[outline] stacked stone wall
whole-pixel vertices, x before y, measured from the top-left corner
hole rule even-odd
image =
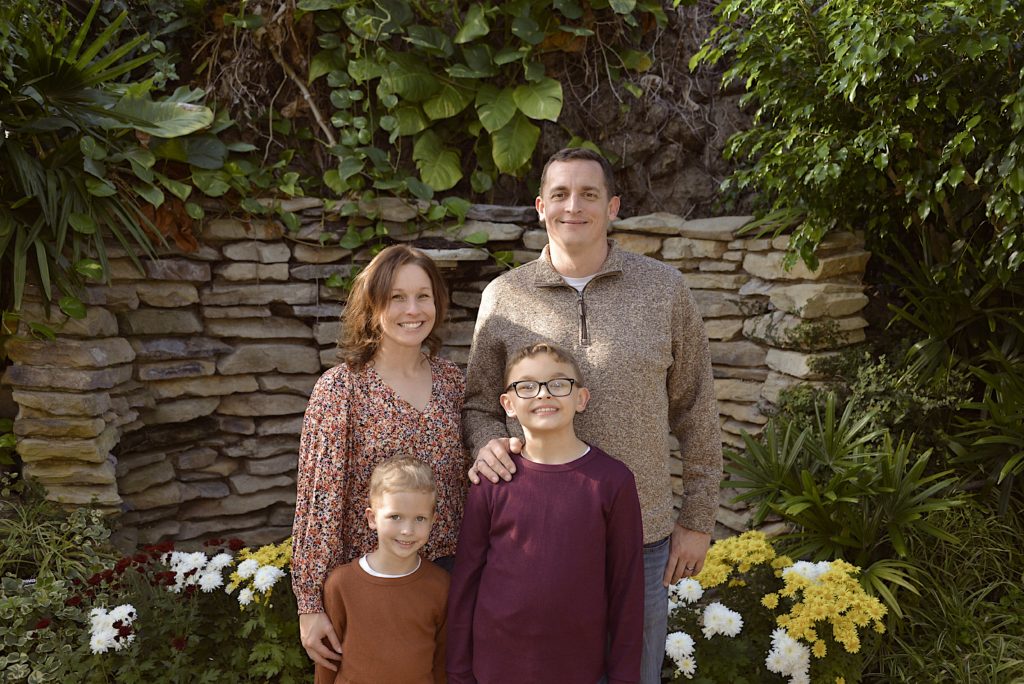
[[[532,207],[473,206],[464,226],[423,231],[416,223],[417,209],[398,201],[380,201],[344,224],[315,200],[298,200],[287,207],[303,216],[302,229],[290,236],[274,221],[218,218],[204,224],[200,250],[187,254],[168,252],[138,268],[124,252],[111,248],[112,284],[90,288],[85,319],[46,318],[39,302],[27,305],[18,335],[5,348],[13,363],[3,377],[20,409],[14,425],[26,475],[43,482],[51,499],[69,504],[94,503],[119,514],[125,541],[151,542],[170,537],[187,544],[213,536],[236,535],[253,544],[279,540],[289,534],[294,503],[297,451],[303,411],[318,374],[335,363],[335,343],[345,291],[328,285],[331,276],[347,277],[371,256],[368,250],[352,251],[335,246],[350,224],[381,223],[392,238],[421,246],[442,268],[452,291],[444,356],[465,365],[482,288],[503,270],[487,252],[506,251],[521,263],[538,256],[547,239]],[[704,317],[710,344],[725,445],[742,447],[741,432],[759,433],[781,389],[815,378],[810,361],[863,339],[866,321],[857,314],[867,302],[860,279],[869,256],[859,235],[832,235],[821,247],[819,268],[811,272],[801,262],[788,271],[782,267],[788,238],[764,239],[737,235],[748,216],[690,220],[665,213],[617,220],[610,234],[623,248],[665,261],[683,271]],[[724,498],[719,521],[732,530],[744,528],[747,515]],[[56,341],[35,340],[30,325],[41,321],[57,331]],[[485,248],[470,246],[460,238],[486,233]]]

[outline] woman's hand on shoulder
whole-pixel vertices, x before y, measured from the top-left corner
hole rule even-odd
[[[324,612],[299,614],[300,640],[309,657],[317,664],[334,671],[338,671],[338,662],[341,658],[341,644],[330,620]],[[330,649],[322,642],[325,637],[332,647]]]
[[[515,437],[492,439],[479,450],[473,464],[468,472],[469,478],[473,484],[479,484],[481,475],[496,484],[501,480],[510,481],[516,470],[515,465],[511,458],[510,453],[520,453],[523,446],[522,440]]]

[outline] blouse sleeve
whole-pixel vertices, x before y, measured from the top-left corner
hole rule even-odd
[[[292,585],[300,614],[323,612],[323,585],[329,571],[341,562],[342,526],[348,470],[345,466],[348,455],[347,425],[350,394],[350,375],[346,366],[338,366],[323,374],[314,388],[305,413],[299,448],[297,480],[296,508],[293,526]]]

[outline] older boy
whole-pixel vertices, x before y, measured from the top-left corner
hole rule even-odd
[[[417,554],[427,540],[434,518],[436,487],[430,467],[414,457],[396,457],[381,463],[372,474],[369,487],[370,505],[366,510],[367,524],[378,533],[378,548],[354,562],[338,567],[329,575],[324,588],[325,611],[342,643],[341,665],[336,673],[320,665],[316,665],[316,684],[444,684],[446,604],[450,576],[446,572]]]
[[[506,366],[506,388],[499,400],[508,416],[519,421],[526,436],[522,453],[513,455],[519,473],[511,482],[498,485],[485,481],[470,489],[461,528],[449,604],[448,678],[452,684],[472,683],[589,684],[605,681],[617,684],[639,682],[643,619],[642,523],[634,478],[626,466],[575,437],[573,417],[584,410],[590,397],[573,359],[553,345],[537,344],[514,353]]]

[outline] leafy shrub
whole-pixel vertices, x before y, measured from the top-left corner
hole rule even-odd
[[[840,560],[820,563],[794,562],[789,557],[777,555],[769,540],[761,533],[751,532],[717,542],[711,547],[703,569],[694,579],[683,579],[670,589],[670,633],[666,645],[671,681],[726,682],[737,684],[760,682],[834,682],[843,677],[849,682],[856,682],[863,666],[864,652],[862,640],[875,641],[875,634],[886,631],[882,620],[887,610],[878,600],[867,596],[856,580],[858,569]]]

